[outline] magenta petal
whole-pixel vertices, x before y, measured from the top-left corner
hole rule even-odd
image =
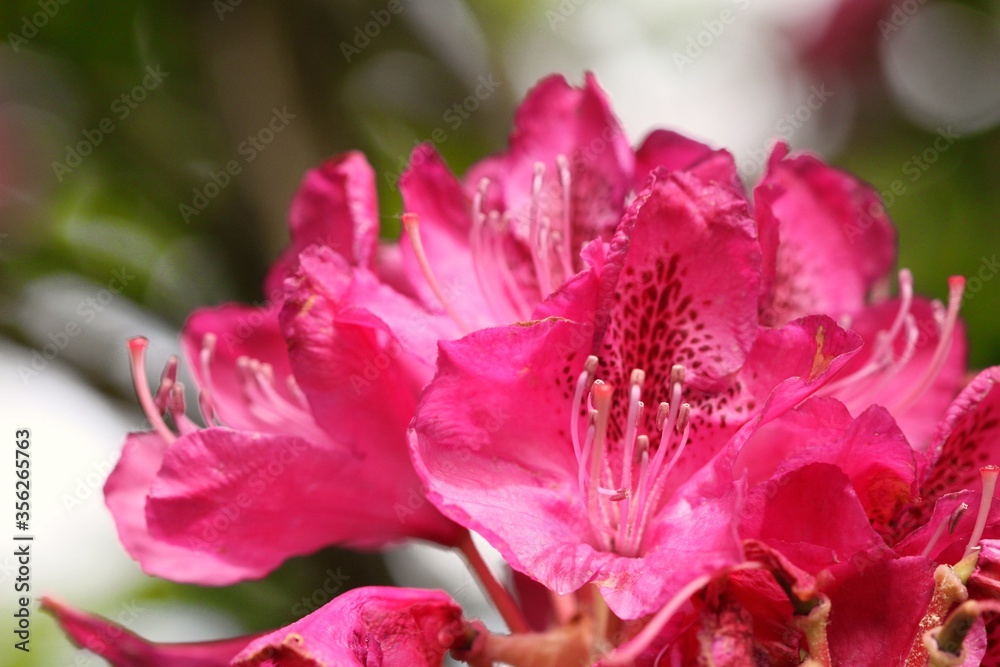
[[[591,581],[597,584],[613,612],[626,619],[654,611],[692,579],[738,561],[739,551],[732,528],[730,498],[688,500],[685,493],[659,511],[641,557],[630,558],[598,549],[578,480],[578,467],[568,433],[572,400],[565,387],[571,387],[576,369],[569,369],[561,352],[582,359],[591,342],[590,328],[561,321],[546,321],[476,332],[459,341],[442,343],[437,376],[424,392],[413,423],[411,445],[416,466],[428,489],[428,497],[449,517],[483,535],[513,566],[561,594],[572,592]]]
[[[253,642],[232,661],[232,667],[272,667],[278,665],[306,667],[439,667],[456,635],[462,631],[461,608],[445,593],[437,591],[376,587],[368,587],[349,591],[310,615]]]
[[[644,187],[651,172],[660,166],[670,171],[690,171],[706,182],[715,183],[728,188],[740,196],[745,196],[745,191],[732,156],[728,151],[712,149],[708,146],[673,131],[658,129],[651,132],[636,151],[636,163],[634,185],[636,191]]]
[[[902,657],[906,656],[918,631],[918,623],[927,610],[934,586],[934,564],[925,558],[910,557],[879,562],[857,571],[855,576],[838,578],[836,587],[829,592],[831,607],[828,637],[834,665],[900,665]]]
[[[662,168],[622,221],[612,245],[612,253],[626,251],[618,283],[609,285],[615,296],[610,322],[600,354],[602,363],[624,376],[611,375],[607,378],[613,386],[625,386],[632,368],[645,369],[651,386],[666,386],[672,363],[686,366],[686,385],[699,390],[717,390],[743,363],[757,335],[757,300],[760,277],[760,252],[745,200],[724,189],[682,172],[667,173]]]
[[[796,565],[809,572],[816,573],[839,562],[843,562],[881,542],[881,538],[872,528],[848,476],[836,466],[825,463],[812,463],[775,478],[752,489],[748,495],[743,514],[741,533],[745,538],[759,540],[780,551]]]
[[[115,469],[109,476],[104,488],[105,501],[115,521],[120,540],[129,555],[137,561],[146,573],[185,583],[226,584],[246,578],[242,568],[235,568],[224,559],[200,552],[184,544],[172,544],[151,536],[146,515],[146,504],[150,489],[161,467],[167,445],[159,435],[152,433],[129,434]]]
[[[291,245],[271,269],[267,279],[266,294],[274,301],[281,293],[281,283],[293,269],[298,254],[307,247],[318,244],[328,247],[340,254],[352,265],[370,267],[373,262],[379,230],[378,207],[373,171],[363,154],[353,151],[332,158],[308,172],[292,202],[289,214]]]
[[[890,270],[895,260],[895,232],[875,190],[845,172],[830,167],[811,155],[787,156],[785,147],[779,145],[769,163],[767,173],[753,194],[761,226],[777,222],[776,274],[770,298],[765,300],[764,309],[776,324],[809,314],[824,313],[837,317],[860,310],[874,284]],[[765,258],[774,251],[764,248]],[[773,238],[762,232],[762,240]]]
[[[77,645],[98,655],[110,662],[113,667],[226,667],[235,655],[248,645],[257,635],[232,638],[210,642],[169,644],[148,642],[120,625],[102,617],[82,612],[49,597],[43,597],[41,608],[53,615],[62,629]]]
[[[261,578],[287,559],[338,543],[368,549],[413,536],[451,544],[457,531],[421,499],[418,481],[410,469],[406,477],[394,474],[393,465],[376,451],[363,455],[293,437],[248,434],[217,428],[203,430],[175,442],[166,454],[160,471],[150,490],[146,511],[152,534],[158,538],[199,551],[232,566],[226,582],[220,572],[211,583],[227,583],[242,578]]]
[[[922,496],[930,501],[952,492],[981,488],[980,466],[1000,463],[1000,421],[997,417],[1000,406],[1000,388],[996,385],[1000,377],[1000,367],[991,367],[979,373],[954,401],[939,424],[926,455],[927,464],[921,472],[920,488]],[[925,518],[912,517],[919,524],[923,524],[932,507],[928,501],[918,513]]]

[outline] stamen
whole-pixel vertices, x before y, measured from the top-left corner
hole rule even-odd
[[[564,276],[564,280],[574,275],[572,252],[572,203],[571,174],[566,156],[560,153],[556,158],[556,162],[562,194],[562,226],[559,237],[552,239],[558,242],[558,253]]]
[[[634,369],[631,374],[629,392],[629,406],[623,452],[623,458],[622,475],[620,485],[622,489],[630,492],[632,484],[632,472],[637,432],[642,403],[640,399],[642,385],[645,379],[645,373],[640,369]],[[623,499],[617,531],[616,543],[620,545],[626,542],[626,531],[629,524],[629,516],[630,508],[627,494]]]
[[[595,435],[590,455],[590,491],[588,499],[588,513],[593,523],[603,510],[599,506],[599,495],[597,491],[600,485],[600,480],[605,449],[607,430],[613,392],[613,387],[604,383],[595,383],[591,393],[596,410]],[[595,533],[602,534],[601,525],[594,525]],[[611,545],[605,544],[606,549]]]
[[[144,337],[133,337],[128,342],[133,382],[139,402],[148,420],[159,435],[168,443],[174,442],[178,438],[166,424],[152,397],[145,375],[145,356],[149,341]]]
[[[216,412],[215,405],[211,367],[213,362],[217,338],[214,333],[206,333],[202,339],[202,346],[199,353],[199,360],[203,378],[199,400],[199,406],[204,423],[208,426],[212,426],[214,422],[212,420]]]
[[[171,390],[176,382],[178,362],[177,355],[170,355],[161,374],[160,380],[156,394],[154,396],[154,402],[161,414],[168,408]]]
[[[426,281],[432,292],[448,315],[452,318],[464,333],[469,333],[473,330],[456,311],[444,294],[432,270],[422,244],[417,215],[413,213],[404,213],[401,217],[403,227],[410,239],[415,256]]]
[[[937,378],[946,361],[952,342],[965,287],[965,278],[961,276],[952,276],[949,280],[949,299],[944,321],[940,331],[938,344],[931,361],[922,377],[905,397],[901,399],[891,411],[904,411],[913,405],[930,387]]]
[[[182,436],[197,431],[198,427],[185,415],[186,403],[184,395],[185,388],[183,384],[179,382],[174,384],[170,392],[169,407],[174,422],[179,432]]]
[[[488,179],[482,178],[473,197],[472,208],[472,224],[470,232],[470,250],[478,283],[497,321],[508,321],[520,319],[520,315],[512,311],[508,300],[502,298],[501,294],[496,290],[497,284],[493,278],[494,270],[493,263],[489,260],[494,256],[485,249],[489,242],[484,236],[487,232],[486,225],[487,214],[483,208],[485,204],[485,195],[490,183]],[[510,313],[501,313],[497,310],[501,304],[506,305]]]
[[[547,296],[552,290],[550,270],[548,264],[548,246],[542,239],[547,236],[542,226],[548,224],[543,219],[541,203],[541,191],[543,183],[545,168],[544,163],[536,162],[534,166],[534,170],[531,188],[531,195],[529,219],[529,244],[541,298]]]
[[[943,518],[939,523],[933,535],[921,554],[925,558],[929,558],[946,527],[948,530],[949,534],[953,534],[959,521],[968,509],[968,504],[963,502],[947,517]]]
[[[990,511],[997,482],[998,476],[1000,476],[1000,467],[993,465],[987,465],[980,469],[983,487],[980,506],[973,532],[963,557],[969,556],[974,550],[978,549],[979,542],[983,534]]]
[[[570,431],[578,465],[582,463],[584,455],[579,432],[579,418],[585,393],[589,385],[593,382],[599,358],[591,354],[585,362],[584,369],[578,378],[574,394],[573,409],[571,416]]]
[[[526,320],[530,318],[532,309],[526,300],[522,290],[510,269],[505,254],[504,243],[510,221],[506,215],[502,216],[494,211],[489,214],[489,224],[490,230],[487,254],[490,258],[491,265],[500,276],[508,298],[507,302],[515,313],[514,319]]]

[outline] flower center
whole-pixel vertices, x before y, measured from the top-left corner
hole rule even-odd
[[[603,549],[634,557],[641,552],[646,527],[659,504],[666,479],[682,454],[689,438],[691,405],[681,402],[684,378],[684,366],[673,365],[668,386],[669,402],[659,403],[656,421],[661,431],[656,451],[651,454],[649,435],[638,433],[638,425],[645,407],[640,396],[646,373],[638,368],[632,371],[629,386],[629,403],[623,440],[620,444],[620,462],[614,460],[614,449],[606,438],[614,388],[595,377],[598,357],[589,356],[576,384],[570,430],[578,467],[578,483],[587,503],[592,529]],[[584,397],[587,401],[586,430],[580,428]]]
[[[542,162],[535,163],[530,188],[530,197],[525,207],[509,210],[489,209],[488,194],[493,182],[486,178],[482,179],[473,197],[469,247],[477,281],[494,321],[480,325],[530,320],[534,306],[575,273],[572,246],[572,180],[568,161],[563,154],[556,157],[556,179],[545,179],[546,167]],[[435,275],[421,241],[416,213],[404,213],[402,221],[425,280],[444,310],[467,333],[473,328],[456,310]]]
[[[835,395],[854,413],[870,404],[872,396],[878,393],[909,364],[918,348],[920,331],[912,312],[913,296],[913,279],[910,271],[903,269],[899,272],[900,305],[896,316],[890,327],[877,333],[870,358],[864,366],[848,376],[837,380],[824,387],[819,393],[823,395]],[[947,308],[935,300],[935,324],[938,336],[938,342],[931,359],[921,375],[887,407],[894,414],[907,410],[915,404],[933,384],[944,368],[954,337],[966,279],[960,276],[954,276],[949,279],[949,296]]]

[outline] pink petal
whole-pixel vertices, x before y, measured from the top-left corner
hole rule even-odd
[[[202,553],[186,544],[172,544],[151,536],[146,515],[146,504],[150,489],[161,467],[167,445],[157,433],[131,433],[127,439],[115,469],[109,476],[104,488],[105,501],[115,521],[120,541],[131,557],[138,561],[144,572],[179,582],[221,584],[238,581],[246,577],[246,573],[225,560],[208,553]]]
[[[612,375],[602,375],[615,387],[624,387],[633,368],[645,369],[650,386],[666,386],[672,363],[686,366],[686,385],[699,390],[714,390],[742,365],[757,335],[757,294],[760,277],[760,254],[745,200],[716,185],[708,184],[686,173],[659,170],[647,193],[641,195],[622,221],[613,246],[626,252],[618,284],[611,284],[615,297],[609,325],[599,356]]]
[[[113,667],[226,667],[232,658],[252,641],[255,636],[247,636],[210,642],[167,644],[149,642],[134,634],[118,624],[98,616],[82,612],[49,597],[43,597],[41,608],[53,615],[62,629],[75,644],[92,652],[109,661]]]
[[[271,269],[267,281],[266,292],[270,300],[277,300],[282,291],[281,285],[284,278],[292,272],[298,254],[307,247],[318,244],[328,247],[341,255],[352,265],[370,267],[374,258],[379,229],[378,206],[373,171],[363,154],[353,151],[333,157],[307,173],[292,202],[289,214],[291,245]]]
[[[226,584],[241,579],[262,577],[292,556],[307,554],[336,543],[368,549],[413,536],[452,544],[457,532],[421,496],[419,483],[406,461],[396,464],[374,447],[366,455],[297,438],[243,433],[216,428],[203,430],[177,440],[166,453],[163,464],[150,489],[146,512],[152,534],[159,539],[183,546],[229,566],[201,578],[201,583]]]
[[[288,297],[281,314],[282,329],[289,342],[291,366],[319,424],[339,443],[355,451],[387,450],[399,459],[398,468],[409,467],[404,434],[415,404],[418,390],[432,377],[437,340],[458,337],[456,325],[444,316],[433,314],[382,284],[366,269],[348,267],[342,258],[325,248],[314,248],[301,254],[297,276],[288,283]]]
[[[932,562],[919,557],[909,557],[876,563],[847,578],[838,579],[836,587],[830,591],[831,609],[828,637],[834,665],[899,665],[900,658],[907,655],[918,630],[918,623],[926,612],[934,586]]]
[[[484,535],[514,569],[524,572],[560,594],[572,592],[591,580],[599,586],[610,607],[622,618],[631,618],[654,611],[696,576],[736,562],[739,550],[732,530],[730,498],[707,498],[695,505],[681,498],[665,507],[657,517],[658,528],[642,558],[629,558],[598,550],[577,479],[578,468],[568,434],[571,409],[571,388],[579,369],[566,365],[566,356],[582,360],[591,342],[590,328],[561,321],[547,321],[476,332],[458,342],[442,343],[437,376],[425,391],[413,423],[411,446],[417,468],[428,489],[428,497],[450,518]]]
[[[830,167],[811,155],[787,156],[787,147],[779,144],[770,160],[767,173],[753,193],[761,227],[777,224],[777,249],[764,247],[764,257],[776,256],[776,273],[773,286],[763,305],[769,323],[779,324],[804,315],[823,313],[836,317],[857,312],[865,303],[871,289],[891,268],[895,260],[895,233],[875,190],[847,173]],[[761,239],[772,244],[776,236],[762,229]]]
[[[461,609],[444,592],[382,587],[368,587],[349,591],[310,615],[288,626],[256,640],[232,660],[233,667],[268,667],[276,665],[294,665],[298,667],[403,667],[439,667],[457,633],[462,631]]]
[[[635,189],[640,190],[645,186],[649,176],[659,166],[671,171],[690,171],[708,183],[715,183],[745,197],[745,191],[732,156],[728,151],[713,149],[706,145],[669,130],[658,129],[651,132],[636,151],[636,164],[634,182]]]
[[[902,535],[902,539],[893,549],[901,555],[919,555],[927,551],[926,557],[940,563],[957,563],[964,555],[975,525],[981,502],[981,489],[970,489],[947,494],[939,498],[929,498],[924,502],[929,506],[926,510],[922,505],[915,505],[913,509],[917,516],[906,515],[899,521],[901,529],[913,528],[911,532]],[[993,542],[992,538],[1000,537],[1000,499],[994,499],[989,510],[985,532],[985,543]],[[956,511],[963,502],[968,507],[956,522]],[[944,528],[932,546],[931,543],[942,524]],[[914,528],[917,520],[924,522]]]
[[[750,490],[743,513],[741,535],[749,539],[757,539],[780,551],[800,568],[816,573],[839,562],[848,561],[857,554],[866,552],[872,545],[880,543],[881,539],[871,527],[862,505],[854,491],[849,477],[836,466],[825,463],[811,463],[779,476]]]
[[[1000,389],[996,386],[1000,376],[1000,367],[991,367],[979,373],[954,401],[939,424],[927,453],[928,467],[922,471],[921,495],[929,500],[938,498],[948,493],[981,487],[979,467],[990,464],[1000,464],[1000,421],[997,417],[1000,410]]]

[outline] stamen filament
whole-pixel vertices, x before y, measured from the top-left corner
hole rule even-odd
[[[458,313],[444,294],[432,270],[424,249],[419,231],[418,216],[413,213],[404,213],[401,217],[403,227],[410,239],[414,254],[426,281],[432,292],[448,315],[452,318],[464,333],[469,333],[473,330]]]
[[[592,391],[592,395],[596,411],[595,430],[595,435],[590,456],[590,472],[588,500],[588,513],[593,524],[603,511],[600,505],[598,490],[600,482],[613,389],[610,385],[603,383],[595,384]],[[595,533],[602,534],[598,526],[594,525]],[[607,550],[611,545],[605,544]]]
[[[460,540],[457,546],[462,553],[512,633],[528,633],[530,628],[521,610],[508,590],[495,577],[487,564],[483,559],[475,545],[470,534],[466,532]]]
[[[174,442],[178,438],[167,426],[154,401],[145,377],[145,356],[149,341],[144,337],[133,337],[128,342],[131,364],[132,377],[138,400],[147,418],[157,433],[168,443]]]
[[[913,405],[930,387],[937,378],[946,361],[951,348],[958,316],[965,287],[965,278],[961,276],[952,276],[949,280],[949,300],[945,320],[939,335],[939,340],[933,356],[921,380],[914,385],[909,394],[902,398],[891,411],[904,411]]]
[[[558,245],[558,253],[564,274],[564,280],[574,275],[572,251],[572,203],[571,174],[566,156],[560,154],[556,156],[556,161],[562,193],[562,227]]]

